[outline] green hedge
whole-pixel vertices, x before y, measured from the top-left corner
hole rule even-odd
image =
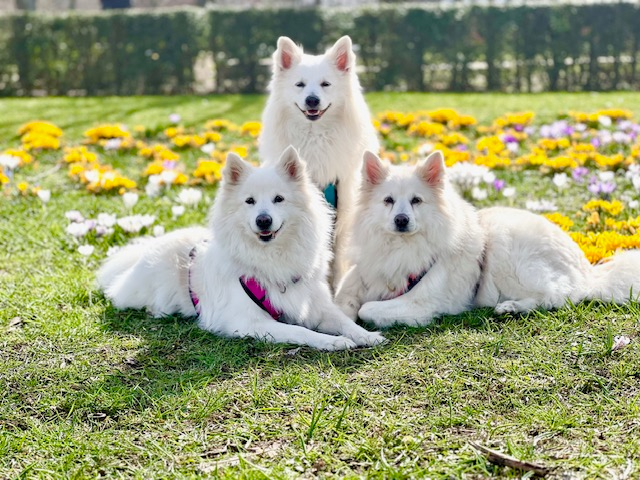
[[[322,51],[340,36],[348,33],[355,42],[362,71],[361,82],[367,90],[393,89],[419,91],[445,90],[454,91],[489,90],[517,91],[634,89],[640,87],[637,65],[640,42],[640,6],[630,3],[584,5],[497,7],[445,9],[401,5],[354,9],[254,9],[250,11],[190,9],[155,12],[71,13],[63,15],[23,14],[0,17],[0,95],[133,94],[187,93],[194,90],[194,65],[200,51],[213,53],[216,92],[264,92],[269,76],[268,60],[280,35],[288,35],[310,52]]]

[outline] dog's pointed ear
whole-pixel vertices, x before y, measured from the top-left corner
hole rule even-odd
[[[415,174],[423,181],[431,186],[440,186],[443,182],[446,168],[443,154],[441,150],[436,150],[427,157],[425,161],[416,166]]]
[[[368,150],[366,150],[363,155],[363,178],[366,186],[374,186],[381,183],[385,180],[389,173],[388,167],[384,165],[384,164],[376,154]]]
[[[222,174],[224,180],[227,185],[237,185],[247,173],[251,166],[237,154],[233,152],[229,152],[227,155],[225,165]]]
[[[343,36],[334,44],[330,51],[330,57],[338,70],[342,72],[348,72],[352,70],[355,62],[355,55],[352,49],[352,42],[350,36]]]
[[[277,40],[277,48],[273,56],[274,64],[277,70],[287,70],[296,65],[301,61],[303,52],[301,48],[296,45],[290,38],[283,36]]]
[[[285,174],[291,179],[297,181],[303,179],[304,175],[304,164],[295,148],[290,144],[283,152],[278,160],[278,164]]]

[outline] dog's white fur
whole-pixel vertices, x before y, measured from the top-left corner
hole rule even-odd
[[[199,324],[202,328],[224,336],[251,337],[267,341],[308,345],[325,351],[380,344],[385,338],[361,328],[339,310],[332,300],[326,277],[331,254],[329,246],[331,214],[319,191],[311,184],[295,149],[290,146],[272,166],[255,168],[235,154],[229,154],[223,173],[223,181],[212,208],[209,228],[187,228],[127,246],[106,261],[98,274],[98,284],[117,308],[147,308],[154,317],[172,314],[196,315],[189,291],[189,283],[199,299]],[[273,305],[284,313],[284,321],[276,321],[249,298],[238,281],[241,276],[253,277],[265,288]],[[266,229],[257,225],[258,215],[270,215],[273,224]],[[196,246],[196,255],[192,261],[189,253]]]
[[[623,303],[640,293],[640,251],[622,252],[603,265],[592,266],[576,243],[556,225],[541,216],[519,209],[495,207],[478,211],[458,194],[447,179],[443,156],[438,150],[417,166],[390,166],[369,152],[365,153],[362,192],[354,234],[353,266],[342,282],[336,296],[336,301],[350,318],[359,317],[382,328],[393,324],[426,325],[441,314],[457,314],[475,306],[492,307],[498,314],[524,312],[537,308],[551,309],[561,307],[569,300],[575,303],[589,298]],[[406,288],[408,275],[428,270],[426,274],[414,288],[403,295],[395,297]],[[399,213],[408,217],[407,231],[399,232],[394,220]]]
[[[259,139],[260,158],[266,162],[275,161],[286,146],[293,145],[306,163],[310,178],[321,189],[337,180],[338,204],[336,215],[333,275],[335,282],[343,274],[346,266],[346,243],[360,178],[362,155],[364,150],[378,151],[379,143],[355,70],[355,55],[352,50],[352,42],[348,36],[344,36],[322,55],[308,55],[288,37],[279,37],[273,59],[273,73],[269,88],[270,93],[262,117],[263,129]],[[310,96],[315,96],[319,101],[318,110],[326,112],[314,120],[307,119],[308,106],[304,101]]]

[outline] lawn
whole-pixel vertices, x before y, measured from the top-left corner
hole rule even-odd
[[[254,155],[258,125],[244,122],[259,120],[264,96],[216,97],[58,98],[0,100],[0,151],[6,182],[0,191],[0,478],[346,478],[523,478],[533,473],[497,465],[472,446],[472,442],[547,468],[549,478],[631,478],[640,475],[640,305],[581,304],[522,316],[496,316],[489,309],[443,318],[427,328],[392,328],[384,333],[391,342],[378,348],[332,353],[239,339],[221,339],[198,329],[191,318],[149,319],[142,311],[116,311],[94,286],[94,272],[109,249],[138,236],[205,222],[226,150]],[[457,185],[479,208],[498,203],[546,213],[572,235],[593,262],[621,247],[640,246],[638,192],[640,188],[640,97],[632,93],[511,95],[479,95],[375,93],[367,96],[385,147],[384,156],[396,162],[415,159],[434,146],[444,149]],[[19,136],[18,127],[32,120],[45,120],[59,127],[36,125]],[[187,200],[194,189],[204,196],[197,202]],[[126,132],[105,123],[126,123]],[[7,156],[21,159],[9,169]],[[141,227],[142,214],[152,223]]]

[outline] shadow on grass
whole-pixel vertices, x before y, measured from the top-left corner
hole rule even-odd
[[[339,352],[323,352],[307,347],[269,343],[248,338],[223,338],[200,329],[193,318],[174,316],[157,319],[149,316],[143,311],[135,310],[118,310],[108,304],[103,315],[104,328],[122,335],[132,335],[145,340],[133,358],[122,359],[132,371],[144,371],[145,375],[162,376],[172,376],[181,382],[187,379],[197,380],[201,378],[230,378],[249,369],[259,368],[266,373],[285,368],[293,364],[321,367],[329,362],[332,367],[351,370],[373,359],[378,359],[393,343],[420,344],[424,335],[435,335],[449,330],[472,329],[485,330],[499,328],[491,309],[479,309],[456,316],[446,316],[427,327],[394,327],[383,332],[391,342],[383,346]],[[372,330],[371,324],[364,327]]]

